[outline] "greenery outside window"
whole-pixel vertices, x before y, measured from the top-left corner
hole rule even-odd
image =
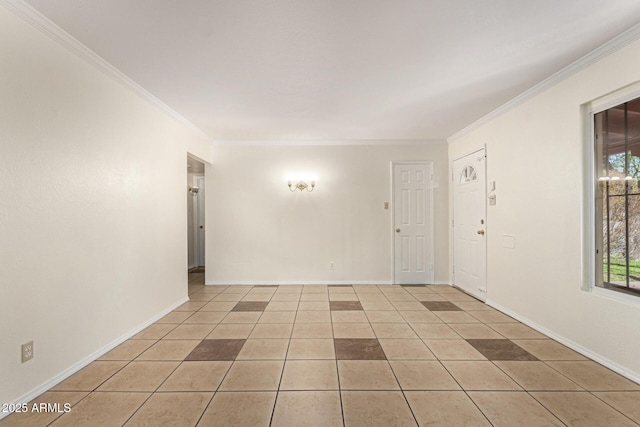
[[[595,236],[596,250],[596,286],[607,288],[640,295],[640,97],[594,114],[596,198],[595,202],[596,224]]]

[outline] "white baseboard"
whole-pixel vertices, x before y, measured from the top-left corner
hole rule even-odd
[[[20,404],[29,402],[77,372],[102,356],[125,341],[157,321],[189,300],[188,296],[181,299],[142,324],[131,330],[70,367],[44,383],[16,399],[12,404]],[[12,414],[10,412],[0,412],[0,419]]]
[[[285,286],[294,285],[391,285],[394,283],[390,280],[386,281],[368,281],[363,281],[206,281],[205,285],[227,285],[231,286],[236,285],[254,286],[258,285],[281,285]],[[446,285],[453,286],[450,282],[445,280],[446,281],[436,281],[431,284],[438,285]]]
[[[282,285],[286,286],[293,285],[391,285],[392,281],[206,281],[205,285],[227,285],[231,286],[236,285]]]
[[[563,336],[557,334],[534,322],[529,319],[514,312],[490,300],[486,300],[486,304],[523,323],[541,333],[553,339],[579,353],[593,360],[636,383],[640,384],[640,374],[630,370],[572,341]]]

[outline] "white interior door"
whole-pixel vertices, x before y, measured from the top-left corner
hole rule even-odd
[[[195,178],[195,183],[199,190],[196,197],[196,219],[195,223],[196,227],[196,260],[197,266],[205,266],[205,176],[200,176]]]
[[[485,150],[483,149],[456,160],[453,163],[453,247],[453,270],[454,284],[469,293],[484,301],[486,297],[486,188],[485,181],[486,161]]]
[[[433,268],[433,185],[432,162],[415,162],[411,163],[393,163],[394,245],[394,284],[432,284],[434,275]]]

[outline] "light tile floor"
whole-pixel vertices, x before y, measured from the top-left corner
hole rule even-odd
[[[481,426],[562,426],[631,426],[640,421],[640,386],[628,380],[450,286],[203,286],[201,273],[190,276],[190,301],[39,397],[34,402],[70,404],[71,412],[14,414],[0,421],[0,426],[232,426],[373,426],[458,425]]]

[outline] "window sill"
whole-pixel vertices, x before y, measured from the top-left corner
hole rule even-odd
[[[640,295],[634,295],[625,293],[621,291],[593,286],[589,289],[593,294],[597,295],[622,302],[632,305],[636,306],[640,306]]]

